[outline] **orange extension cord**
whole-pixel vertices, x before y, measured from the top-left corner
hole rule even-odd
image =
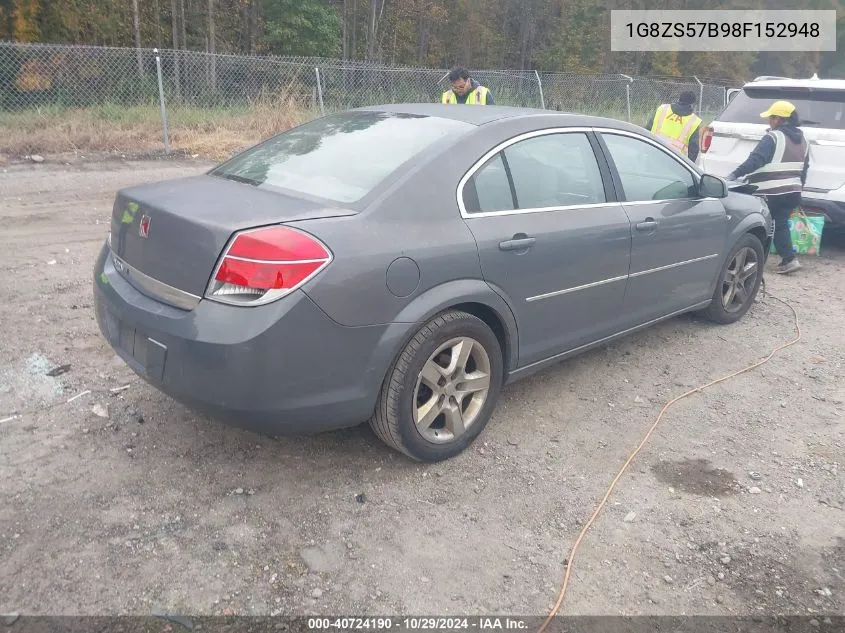
[[[772,295],[768,295],[777,301],[785,305],[791,310],[794,320],[794,327],[797,333],[796,337],[788,342],[775,348],[767,357],[749,366],[691,390],[667,402],[660,412],[655,421],[635,450],[629,456],[609,486],[603,498],[579,534],[565,562],[565,574],[557,601],[548,617],[537,632],[543,633],[549,624],[558,613],[563,603],[569,584],[574,559],[584,537],[603,509],[617,484],[632,462],[649,440],[663,418],[668,409],[681,400],[761,366],[770,361],[776,353],[793,345],[800,341],[802,336],[797,313],[789,303]]]

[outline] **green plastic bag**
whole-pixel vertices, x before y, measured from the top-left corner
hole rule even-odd
[[[819,255],[821,242],[825,219],[824,214],[807,214],[799,206],[792,211],[789,220],[790,231],[793,248],[796,254],[809,255]],[[770,249],[770,253],[778,253],[773,242]]]

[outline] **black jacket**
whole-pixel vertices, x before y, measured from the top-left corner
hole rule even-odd
[[[699,138],[700,124],[690,138],[688,150],[688,156],[690,160],[695,161],[699,154]],[[693,105],[674,103],[670,105],[672,113],[682,117],[687,116],[693,113]],[[646,129],[650,131],[654,123],[656,112],[646,124]]]
[[[772,135],[766,133],[745,161],[728,175],[727,180],[735,180],[757,170],[772,161],[776,148],[776,142]],[[803,132],[797,127],[789,123],[785,123],[777,130],[783,132],[792,142],[800,142],[803,137]],[[809,165],[809,153],[805,158],[801,179],[802,185],[806,184],[806,177]]]

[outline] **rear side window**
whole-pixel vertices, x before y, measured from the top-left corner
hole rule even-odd
[[[411,114],[363,111],[346,113],[321,118],[278,135],[236,157],[211,171],[210,175],[238,181],[262,188],[277,188],[343,203],[353,203],[363,198],[391,174],[418,154],[443,139],[459,137],[476,127],[471,124],[449,119]]]
[[[813,91],[797,89],[771,89],[749,88],[735,96],[717,120],[729,123],[748,123],[768,125],[768,121],[760,116],[774,101],[785,100],[795,104],[802,126],[814,127],[845,130],[845,91]]]
[[[475,211],[488,212],[513,210],[515,207],[508,177],[504,164],[502,153],[500,152],[487,161],[481,169],[475,174],[473,181],[477,198],[473,206]]]

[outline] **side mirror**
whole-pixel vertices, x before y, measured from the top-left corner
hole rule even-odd
[[[699,195],[703,197],[724,198],[728,196],[728,188],[726,182],[715,176],[708,174],[704,174],[701,179],[699,186]]]

